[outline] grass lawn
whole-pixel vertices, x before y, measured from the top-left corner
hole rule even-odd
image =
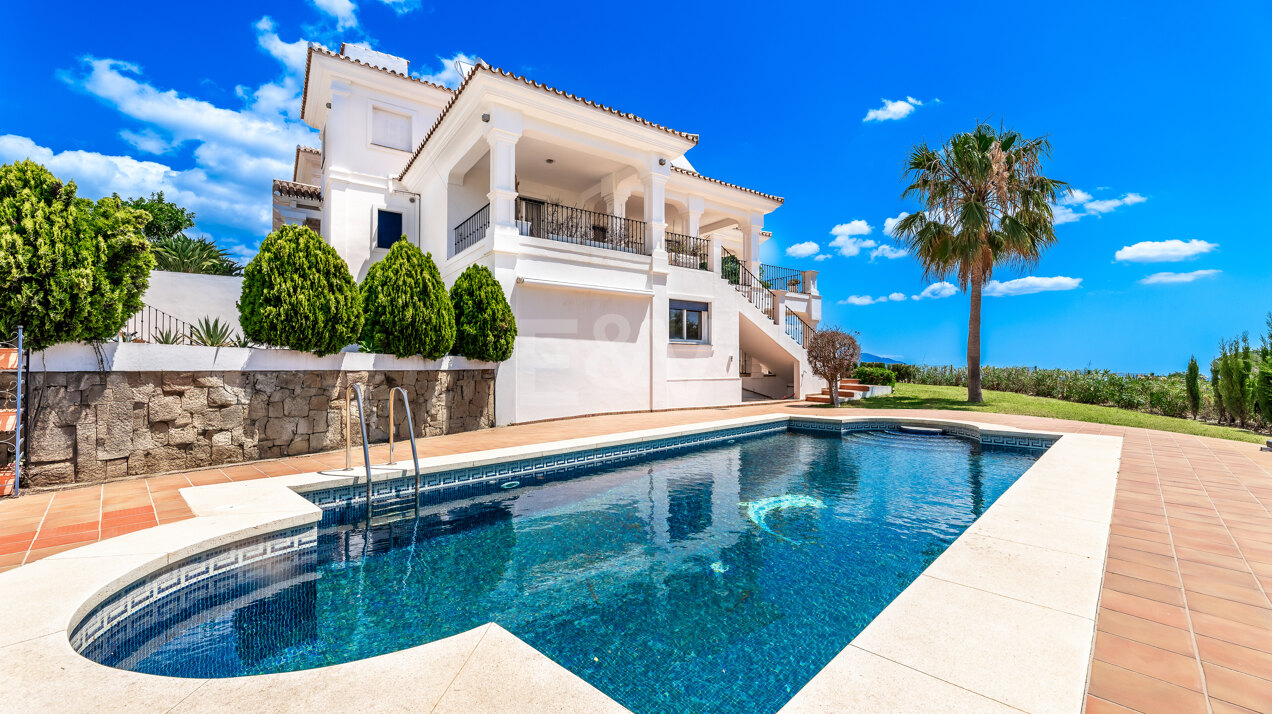
[[[1013,393],[984,390],[984,404],[974,404],[966,402],[966,388],[907,384],[897,384],[893,394],[844,403],[843,407],[874,409],[945,409],[1036,416],[1150,429],[1228,439],[1263,444],[1269,437],[1234,427],[1220,426],[1192,420],[1155,415],[1110,407],[1089,405]]]

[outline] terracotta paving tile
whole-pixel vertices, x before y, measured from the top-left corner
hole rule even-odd
[[[1212,698],[1256,711],[1267,712],[1272,710],[1272,681],[1211,664],[1205,662],[1204,667],[1208,693]]]
[[[1193,638],[1188,630],[1169,626],[1116,611],[1102,608],[1098,616],[1098,629],[1100,633],[1107,633],[1187,656],[1194,656]]]
[[[1260,651],[1208,637],[1198,635],[1196,639],[1199,656],[1202,661],[1272,681],[1272,653]]]
[[[1106,572],[1104,586],[1106,590],[1112,590],[1172,605],[1180,606],[1184,605],[1183,591],[1178,587],[1163,585],[1112,573]]]
[[[1202,683],[1201,671],[1194,656],[1180,654],[1104,632],[1098,632],[1093,653],[1095,659],[1156,678],[1173,684],[1200,692]]]
[[[1209,701],[1213,714],[1261,714],[1260,712],[1235,705],[1212,698]]]
[[[1254,626],[1266,630],[1272,630],[1272,610],[1265,606],[1260,607],[1199,593],[1188,593],[1188,606],[1190,611],[1204,613],[1229,620]]]
[[[1179,576],[1176,571],[1158,568],[1140,563],[1131,562],[1110,557],[1105,562],[1106,572],[1135,578],[1163,585],[1177,587],[1181,585]]]
[[[1183,581],[1186,595],[1189,599],[1190,607],[1198,607],[1192,599],[1194,593],[1209,596],[1225,599],[1248,605],[1266,608],[1270,607],[1268,599],[1262,590],[1257,587],[1251,588],[1203,577],[1183,576]]]
[[[1085,710],[1086,714],[1133,714],[1136,711],[1093,696],[1087,696]]]
[[[1092,664],[1088,689],[1088,693],[1098,698],[1142,712],[1173,712],[1179,714],[1205,714],[1207,710],[1205,697],[1198,692],[1095,659]]]
[[[1247,624],[1226,619],[1202,612],[1191,612],[1190,617],[1193,630],[1198,636],[1204,636],[1262,651],[1272,653],[1272,630],[1254,627]]]

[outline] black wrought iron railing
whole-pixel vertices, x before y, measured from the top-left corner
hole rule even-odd
[[[806,341],[812,334],[814,330],[798,313],[788,310],[787,309],[785,317],[785,330],[788,336],[795,340],[800,346],[806,346]]]
[[[488,204],[478,210],[454,229],[454,254],[457,255],[478,242],[485,235],[490,223],[490,205]]]
[[[518,197],[517,203],[517,219],[521,233],[534,237],[643,255],[648,254],[645,238],[645,224],[640,221],[537,200]]]
[[[774,306],[775,300],[772,290],[759,278],[750,271],[739,257],[723,248],[722,255],[721,275],[771,320],[775,320],[774,313]]]
[[[704,270],[710,270],[710,239],[668,232],[665,237],[666,247],[670,264],[680,267]]]
[[[761,263],[759,270],[760,279],[769,287],[774,290],[783,290],[798,293],[808,293],[804,286],[803,272],[795,269],[774,266]]]
[[[142,310],[130,317],[121,331],[119,337],[120,341],[130,342],[135,341],[166,344],[192,344],[194,325],[148,305],[143,305]]]

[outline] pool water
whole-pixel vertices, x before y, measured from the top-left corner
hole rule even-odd
[[[317,555],[299,568],[294,561],[245,591],[210,594],[201,605],[205,616],[160,624],[145,635],[90,655],[104,663],[149,673],[187,677],[222,677],[297,670],[350,661],[424,644],[493,621],[635,712],[776,711],[842,649],[1038,458],[1040,451],[994,449],[961,439],[887,431],[825,436],[796,432],[776,433],[564,480],[430,507],[415,518],[381,526],[340,525],[320,529]]]

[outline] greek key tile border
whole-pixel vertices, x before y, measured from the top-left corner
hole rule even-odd
[[[161,608],[153,607],[161,601],[168,601],[178,597],[205,597],[212,582],[254,576],[261,566],[280,557],[293,558],[297,553],[316,557],[317,547],[317,527],[312,525],[289,529],[223,546],[190,557],[169,565],[139,580],[115,593],[98,605],[76,624],[70,636],[71,646],[78,652],[82,652],[120,623],[126,621],[130,629],[153,625]]]

